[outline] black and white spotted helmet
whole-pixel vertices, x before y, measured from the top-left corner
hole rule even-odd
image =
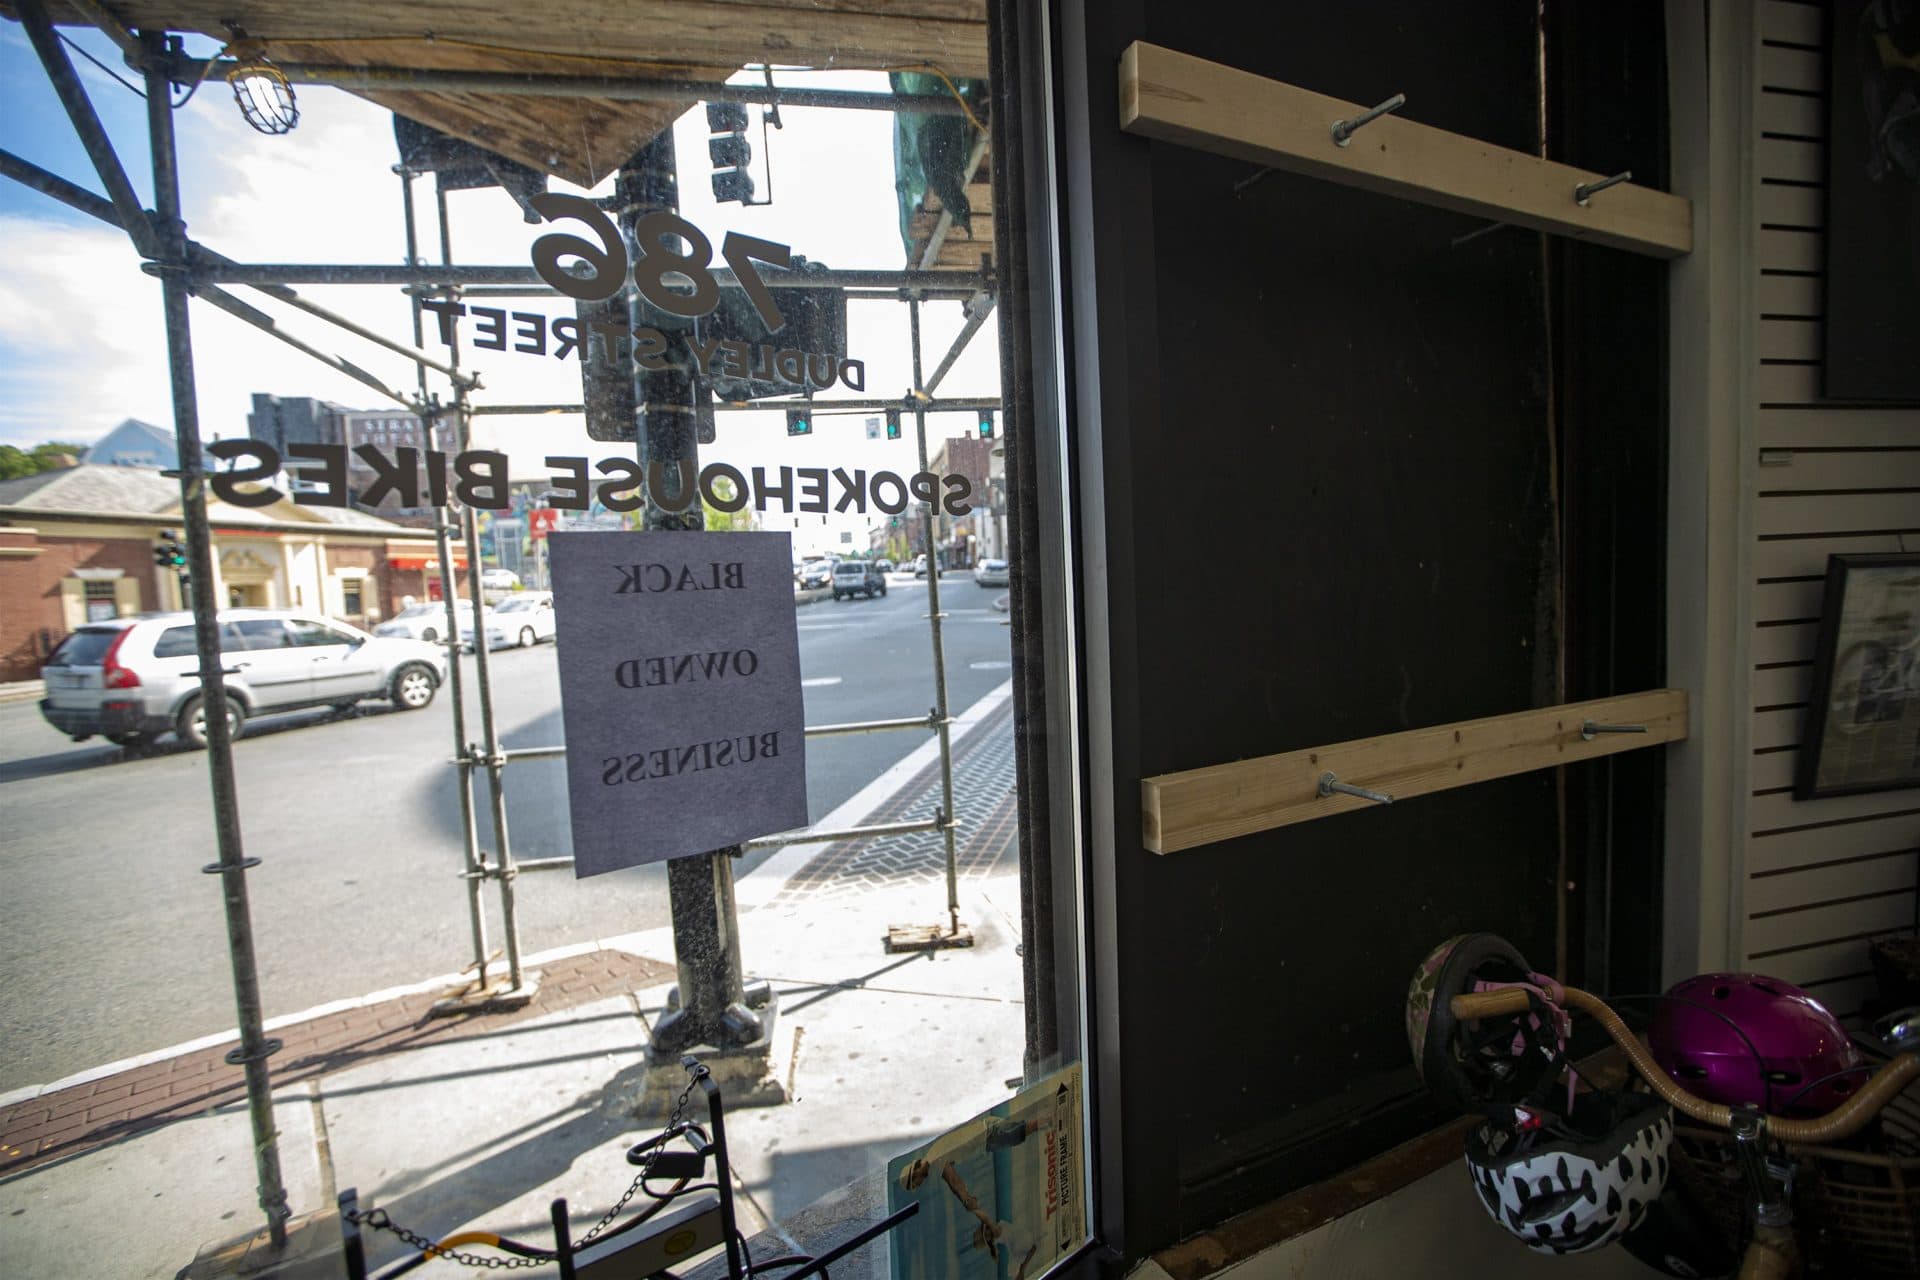
[[[1523,1122],[1482,1124],[1467,1140],[1466,1160],[1478,1197],[1498,1224],[1539,1253],[1568,1254],[1604,1247],[1638,1225],[1667,1184],[1672,1127],[1671,1108],[1648,1094],[1599,1091],[1581,1095],[1565,1121],[1522,1110]]]

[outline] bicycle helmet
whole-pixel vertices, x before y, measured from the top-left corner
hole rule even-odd
[[[1832,1013],[1802,989],[1774,978],[1750,973],[1716,973],[1697,976],[1675,985],[1657,1005],[1647,1037],[1653,1058],[1676,1082],[1701,1098],[1731,1106],[1754,1105],[1771,1114],[1817,1117],[1836,1108],[1863,1083],[1862,1056]]]
[[[1598,1090],[1580,1095],[1564,1121],[1550,1113],[1519,1108],[1515,1121],[1483,1124],[1467,1139],[1465,1159],[1480,1202],[1498,1224],[1537,1252],[1560,1255],[1587,1251],[1609,1244],[1640,1224],[1667,1184],[1673,1127],[1670,1107],[1650,1094]]]
[[[1531,971],[1525,959],[1505,940],[1493,934],[1473,933],[1452,937],[1430,952],[1413,974],[1405,1009],[1405,1025],[1415,1067],[1427,1089],[1462,1112],[1531,1099],[1559,1077],[1566,1030],[1564,1013],[1557,1008],[1558,986]],[[1539,997],[1537,1004],[1546,1015],[1530,1014],[1481,1023],[1462,1024],[1451,1014],[1450,1001],[1456,995],[1510,985],[1524,985]]]

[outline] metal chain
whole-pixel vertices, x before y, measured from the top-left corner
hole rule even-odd
[[[665,1144],[663,1143],[650,1150],[636,1177],[614,1206],[607,1211],[598,1223],[586,1232],[574,1246],[576,1250],[582,1248],[601,1234],[615,1219],[648,1178]],[[683,1121],[684,1109],[696,1085],[710,1074],[703,1063],[690,1072],[690,1079],[677,1100],[669,1118],[668,1131],[676,1130]]]
[[[439,1248],[433,1240],[392,1221],[385,1208],[348,1213],[349,1220],[358,1225],[394,1234],[415,1249],[435,1257],[442,1257],[467,1266],[488,1269],[515,1269],[549,1265],[554,1259],[550,1256],[535,1257],[480,1255]],[[665,1143],[650,1151],[637,1176],[611,1209],[572,1246],[574,1252],[584,1248],[609,1227],[648,1179]],[[681,1126],[686,1105],[695,1087],[709,1072],[702,1063],[691,1072],[691,1078],[674,1105],[666,1128],[670,1131]]]
[[[348,1215],[355,1224],[392,1233],[414,1248],[434,1257],[443,1257],[467,1266],[486,1269],[513,1269],[546,1265],[553,1260],[549,1257],[533,1257],[482,1255],[438,1248],[433,1240],[392,1221],[385,1210],[377,1208]]]

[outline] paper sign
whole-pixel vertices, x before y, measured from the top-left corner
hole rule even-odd
[[[1013,1098],[887,1165],[890,1213],[917,1201],[920,1211],[893,1229],[888,1238],[894,1280],[1031,1280],[1074,1251],[1087,1237],[1080,1067],[1075,1064],[1044,1079]]]
[[[771,532],[559,532],[550,543],[574,858],[577,877],[706,852],[807,823],[803,704],[792,583],[791,535]]]

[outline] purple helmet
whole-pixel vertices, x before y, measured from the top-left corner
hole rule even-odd
[[[1648,1037],[1654,1059],[1678,1084],[1702,1098],[1731,1106],[1756,1105],[1767,1113],[1805,1117],[1825,1114],[1840,1105],[1862,1083],[1862,1057],[1834,1015],[1802,989],[1769,976],[1747,973],[1716,973],[1697,976],[1675,985],[1656,1006]]]

